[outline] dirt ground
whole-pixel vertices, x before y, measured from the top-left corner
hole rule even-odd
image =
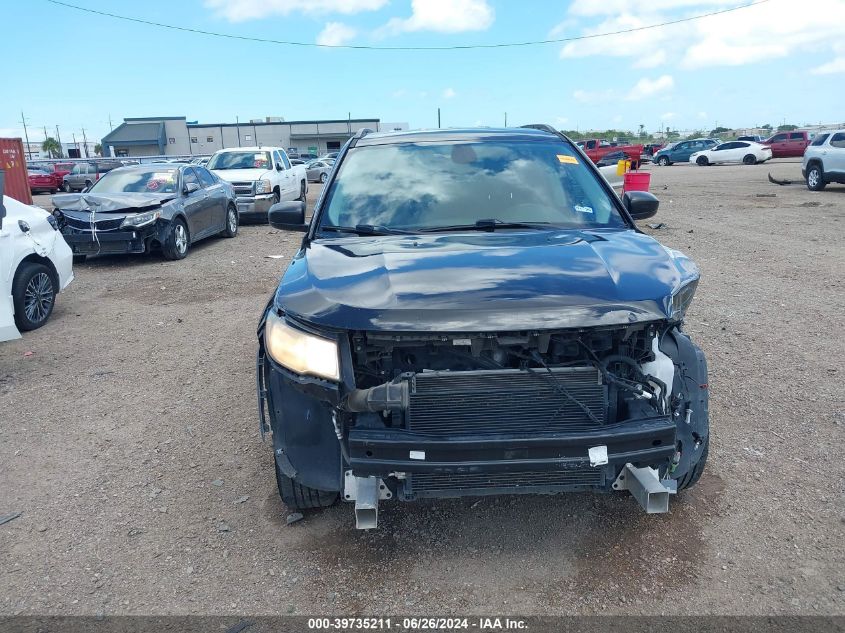
[[[48,326],[0,347],[0,515],[22,511],[22,516],[0,527],[0,614],[257,614],[446,613],[845,614],[845,471],[839,452],[845,428],[845,319],[845,186],[813,194],[800,184],[780,188],[767,182],[766,173],[800,180],[799,162],[776,161],[762,166],[652,168],[652,191],[661,198],[660,229],[646,231],[697,260],[704,275],[688,317],[687,329],[706,352],[710,366],[712,443],[708,468],[698,486],[670,502],[670,514],[645,516],[627,495],[492,498],[384,504],[378,531],[356,532],[351,506],[342,504],[288,526],[275,487],[270,443],[259,439],[255,395],[255,329],[260,313],[299,242],[299,235],[247,225],[235,240],[212,239],[195,246],[185,261],[166,262],[154,256],[96,258],[75,268],[76,281],[61,295]]]

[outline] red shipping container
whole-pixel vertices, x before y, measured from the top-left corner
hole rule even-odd
[[[28,180],[27,167],[22,139],[18,138],[0,138],[0,167],[5,173],[5,194],[25,204],[32,205],[33,201]]]

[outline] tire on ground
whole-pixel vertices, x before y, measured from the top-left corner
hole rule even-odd
[[[275,466],[278,491],[282,500],[287,507],[292,510],[302,510],[323,508],[331,506],[337,501],[339,494],[334,491],[322,491],[304,486],[282,473],[277,462]]]
[[[48,321],[53,309],[57,292],[57,285],[52,270],[45,265],[37,262],[28,261],[21,264],[15,275],[12,286],[12,296],[14,308],[14,317],[17,328],[21,331],[28,331],[36,329],[42,326]],[[44,307],[45,313],[41,318],[33,320],[27,316],[25,303],[27,288],[32,280],[44,273],[49,283],[47,290],[49,294],[49,304]]]
[[[685,474],[677,480],[677,488],[679,491],[691,488],[698,482],[705,468],[709,450],[709,435],[703,444],[702,453],[698,462]]]

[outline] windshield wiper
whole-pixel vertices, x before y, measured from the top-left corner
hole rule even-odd
[[[342,232],[351,233],[359,235],[370,235],[377,236],[382,235],[405,234],[411,234],[408,231],[378,225],[360,224],[353,227],[349,227],[330,225],[323,225],[318,229],[321,231]]]
[[[443,232],[467,230],[486,231],[494,231],[497,229],[524,229],[522,228],[541,230],[549,227],[552,224],[548,222],[507,222],[496,219],[480,219],[473,224],[455,225],[425,228],[419,229],[420,232]]]

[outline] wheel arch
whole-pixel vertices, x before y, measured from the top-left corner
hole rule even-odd
[[[25,263],[31,262],[45,265],[50,272],[51,281],[56,289],[56,294],[60,293],[60,278],[57,270],[53,262],[49,258],[41,256],[36,253],[30,253],[21,259],[16,266],[15,273],[13,276],[13,284]]]

